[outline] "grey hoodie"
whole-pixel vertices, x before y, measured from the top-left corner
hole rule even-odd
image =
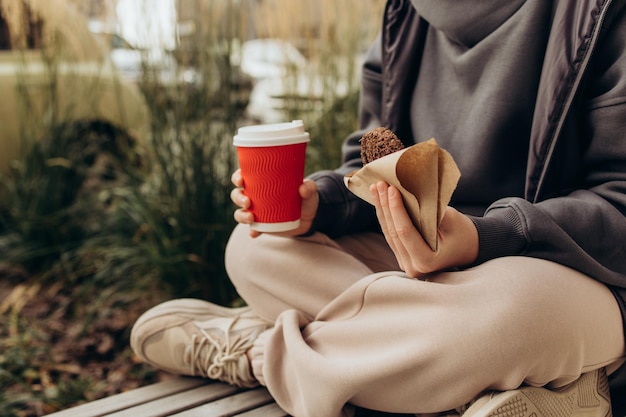
[[[348,137],[343,147],[344,163],[338,170],[315,173],[310,177],[317,181],[321,203],[313,228],[333,236],[377,228],[373,208],[352,195],[343,184],[342,175],[360,166],[359,139],[363,132],[377,126],[385,126],[396,132],[407,145],[435,136],[460,162],[462,178],[451,204],[471,216],[479,232],[480,249],[478,262],[511,255],[543,258],[574,268],[610,286],[626,318],[626,0],[594,0],[578,2],[567,0],[486,1],[472,0],[388,0],[382,30],[365,63],[362,78],[361,129]],[[483,119],[463,125],[464,131],[458,130],[459,118],[445,118],[446,110],[458,115],[466,108],[476,109],[476,97],[491,97],[478,106],[488,128],[484,131]],[[435,82],[436,69],[451,62],[463,71],[442,73],[450,91]],[[498,76],[498,83],[464,81],[468,77],[485,77],[485,71]],[[457,101],[447,110],[439,95],[448,94]],[[613,376],[613,385],[626,382],[624,368]],[[432,113],[424,115],[416,110],[432,100]],[[499,117],[509,117],[511,123],[496,125]],[[499,173],[505,178],[501,184],[492,180]],[[455,59],[476,59],[468,64]],[[493,33],[504,34],[494,42]],[[510,142],[514,152],[501,144]],[[535,22],[523,20],[530,15]],[[489,61],[492,55],[501,61]],[[494,170],[481,176],[482,170]],[[519,52],[528,59],[519,59]]]

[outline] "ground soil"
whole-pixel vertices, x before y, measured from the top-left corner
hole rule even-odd
[[[59,409],[122,392],[167,378],[166,374],[160,373],[141,363],[129,348],[128,341],[129,331],[137,317],[148,308],[151,301],[141,302],[141,297],[135,297],[133,302],[126,305],[106,306],[99,310],[89,305],[89,294],[81,294],[80,288],[68,288],[55,284],[40,285],[19,268],[0,267],[0,372],[0,410],[0,417],[9,416],[27,417],[44,415]]]

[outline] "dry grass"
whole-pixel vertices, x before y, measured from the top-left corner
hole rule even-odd
[[[382,8],[385,2],[381,0],[344,0],[340,2],[331,0],[308,1],[304,0],[272,0],[261,3],[256,16],[256,22],[259,32],[259,36],[284,39],[307,38],[314,38],[324,43],[332,43],[349,47],[353,37],[357,36],[365,39],[370,38],[378,30],[382,13]]]

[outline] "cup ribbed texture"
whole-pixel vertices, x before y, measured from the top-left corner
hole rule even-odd
[[[306,149],[306,143],[298,143],[289,145],[264,147],[237,147],[238,157],[244,184],[243,191],[251,200],[250,210],[254,216],[254,221],[260,223],[279,223],[297,221],[301,216],[301,199],[298,190],[303,181]]]

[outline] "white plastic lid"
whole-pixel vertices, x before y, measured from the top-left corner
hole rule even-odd
[[[291,122],[246,126],[238,129],[238,134],[234,136],[233,144],[236,146],[249,147],[254,147],[275,146],[309,142],[309,133],[304,131],[304,125],[302,120],[295,120]]]

